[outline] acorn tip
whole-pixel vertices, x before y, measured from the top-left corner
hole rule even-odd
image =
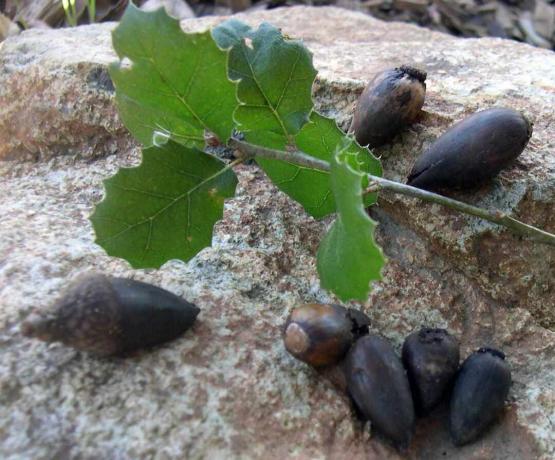
[[[424,83],[427,77],[427,72],[421,69],[412,66],[406,65],[400,65],[399,70],[403,72],[416,79],[422,83]]]

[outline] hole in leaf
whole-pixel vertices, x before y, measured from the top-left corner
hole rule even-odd
[[[250,49],[251,49],[252,51],[253,47],[252,39],[248,37],[245,37],[244,40],[245,45]]]
[[[170,137],[169,133],[165,132],[158,131],[154,131],[152,135],[152,144],[158,147],[161,147],[167,143],[170,138]]]
[[[127,69],[132,67],[133,65],[133,63],[128,57],[124,57],[120,62],[120,68]]]

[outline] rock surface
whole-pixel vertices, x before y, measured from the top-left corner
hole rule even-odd
[[[137,163],[139,153],[117,117],[105,65],[115,58],[110,48],[109,24],[71,29],[27,32],[4,43],[0,49],[0,156],[9,160],[0,163],[0,442],[2,458],[372,458],[400,458],[399,454],[356,422],[348,402],[325,378],[287,355],[280,341],[280,328],[290,308],[300,302],[334,300],[319,287],[314,256],[328,222],[315,222],[252,167],[240,167],[238,196],[227,203],[223,220],[217,225],[213,244],[187,264],[172,261],[158,271],[132,271],[125,262],[109,258],[95,245],[87,216],[102,195],[101,181],[121,166]],[[422,324],[449,328],[463,343],[463,358],[479,345],[494,345],[504,349],[512,366],[514,383],[505,417],[480,442],[458,449],[449,444],[443,411],[421,421],[407,458],[546,459],[555,457],[555,333],[554,291],[555,255],[553,248],[521,241],[483,222],[411,200],[383,194],[373,215],[380,223],[378,236],[390,260],[384,276],[363,308],[372,317],[373,327],[400,345],[404,337]],[[526,221],[555,232],[555,139],[549,129],[555,116],[555,56],[549,52],[497,39],[460,40],[407,25],[386,23],[339,9],[298,7],[242,16],[252,24],[268,19],[292,36],[301,37],[312,51],[320,74],[315,89],[318,107],[347,126],[357,96],[376,69],[408,62],[425,66],[429,73],[428,92],[423,119],[376,153],[382,156],[387,177],[403,180],[418,153],[452,123],[477,109],[506,104],[522,110],[536,121],[533,140],[516,164],[490,186],[457,198],[517,213]],[[119,276],[133,276],[162,286],[198,304],[202,311],[195,327],[175,342],[125,359],[100,360],[66,348],[23,339],[17,325],[32,309],[47,306],[69,279],[90,268]],[[202,28],[215,19],[184,22],[184,28]]]
[[[107,65],[116,58],[111,46],[110,32],[114,25],[106,23],[75,28],[53,29],[32,29],[21,35],[18,40],[7,40],[0,44],[0,159],[45,159],[62,154],[71,154],[86,157],[100,156],[128,149],[131,144],[131,139],[119,119],[113,103],[113,85],[107,71]]]

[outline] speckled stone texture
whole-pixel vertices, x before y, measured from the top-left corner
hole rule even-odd
[[[94,26],[60,29],[33,29],[20,35],[17,40],[6,40],[0,44],[0,159],[44,159],[63,154],[71,154],[86,157],[102,156],[128,149],[132,142],[120,121],[113,103],[113,85],[107,71],[107,65],[116,58],[111,46],[110,32],[114,24],[99,24]]]
[[[171,262],[159,270],[131,270],[125,262],[109,258],[95,244],[87,217],[103,193],[101,182],[123,165],[137,164],[138,152],[118,120],[105,67],[114,57],[109,48],[109,24],[52,31],[30,31],[4,43],[0,49],[0,156],[10,159],[0,163],[0,457],[13,459],[90,458],[136,459],[204,458],[463,459],[549,459],[555,457],[555,374],[554,249],[522,241],[478,220],[413,200],[383,194],[372,214],[380,222],[378,237],[389,258],[384,276],[362,308],[372,317],[372,328],[390,338],[399,350],[403,338],[422,324],[449,328],[462,342],[462,358],[481,345],[502,347],[512,367],[514,382],[504,418],[480,442],[455,449],[447,438],[445,408],[418,423],[414,443],[402,456],[356,421],[348,402],[327,379],[287,355],[280,340],[280,327],[292,307],[301,302],[334,300],[319,287],[314,258],[320,239],[331,221],[315,222],[252,166],[240,166],[238,195],[226,203],[223,220],[216,227],[213,247],[203,251],[189,263]],[[428,93],[422,120],[375,153],[382,156],[387,177],[403,180],[419,152],[455,121],[476,110],[501,104],[522,110],[535,121],[535,134],[522,157],[490,185],[456,198],[513,212],[529,222],[555,232],[555,141],[553,134],[555,91],[555,57],[552,53],[512,42],[493,39],[460,40],[407,25],[382,22],[340,9],[295,7],[242,16],[252,24],[268,19],[292,36],[301,37],[312,51],[320,74],[315,89],[318,107],[347,126],[358,93],[376,70],[406,62],[428,68]],[[202,310],[195,327],[173,343],[123,359],[99,359],[63,347],[22,338],[17,325],[34,308],[45,308],[70,279],[91,268],[118,276],[132,276],[164,287],[197,304]],[[216,19],[184,22],[184,28],[202,28]]]

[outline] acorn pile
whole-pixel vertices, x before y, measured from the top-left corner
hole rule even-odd
[[[436,140],[417,160],[407,178],[407,184],[419,188],[431,191],[476,188],[494,177],[522,153],[532,134],[532,123],[521,113],[511,108],[495,107],[478,112],[457,123]],[[426,72],[406,65],[387,70],[378,74],[370,81],[358,100],[350,130],[360,145],[371,148],[378,147],[392,140],[396,134],[417,120],[421,113],[426,91]]]
[[[332,367],[339,370],[345,378],[347,393],[362,417],[371,422],[372,426],[401,450],[408,448],[413,435],[416,415],[423,416],[428,414],[446,398],[450,399],[449,416],[449,431],[455,445],[460,446],[478,439],[502,412],[511,384],[511,374],[503,352],[490,348],[481,348],[469,356],[460,367],[459,342],[444,329],[423,328],[405,338],[402,350],[402,359],[397,356],[391,343],[385,337],[369,332],[370,319],[361,311],[328,304],[305,304],[294,309],[289,316],[283,330],[285,349],[296,358],[316,368]]]

